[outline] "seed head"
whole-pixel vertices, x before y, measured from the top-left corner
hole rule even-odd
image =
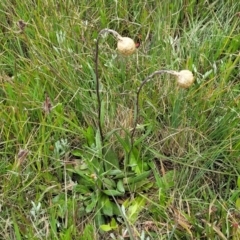
[[[119,52],[120,53],[125,56],[128,56],[132,54],[136,51],[136,47],[135,43],[131,38],[127,37],[120,37],[119,35],[118,39],[117,48]]]
[[[194,78],[192,72],[188,70],[182,70],[176,74],[177,78],[177,82],[180,87],[185,88],[186,88],[190,87],[193,83],[194,82]]]

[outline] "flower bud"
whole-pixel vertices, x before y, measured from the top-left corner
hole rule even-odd
[[[194,82],[194,78],[192,72],[188,70],[182,70],[176,74],[177,78],[177,82],[180,87],[185,88],[186,88],[190,87],[193,83]]]
[[[121,36],[118,37],[117,48],[119,52],[120,53],[125,56],[128,56],[132,54],[136,51],[136,47],[135,43],[131,38],[125,37],[119,37]]]

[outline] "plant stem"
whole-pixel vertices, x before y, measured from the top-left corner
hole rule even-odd
[[[96,42],[95,60],[95,69],[96,87],[96,91],[98,107],[98,126],[100,134],[101,141],[103,144],[104,138],[101,122],[101,104],[100,87],[99,77],[98,68],[99,44],[100,39],[102,35],[106,33],[110,33],[114,35],[118,40],[122,36],[115,31],[111,29],[105,28],[106,29],[102,29],[99,33]]]
[[[134,135],[136,131],[138,121],[139,109],[139,99],[140,93],[143,87],[146,83],[150,82],[155,75],[159,75],[165,73],[166,73],[177,76],[175,75],[179,74],[175,71],[169,70],[159,70],[154,72],[145,78],[142,82],[136,94],[136,100],[134,114],[134,123],[132,132],[130,138],[131,143],[129,152],[128,157],[129,160],[131,153],[133,149],[134,143]]]

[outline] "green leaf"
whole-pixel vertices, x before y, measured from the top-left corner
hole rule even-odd
[[[164,188],[159,188],[159,203],[161,207],[165,207],[167,203],[166,197],[167,199],[166,194],[166,192]]]
[[[108,171],[114,169],[119,169],[119,162],[118,157],[115,151],[114,152],[111,148],[109,149],[108,150],[105,155],[105,162],[104,160],[105,167],[105,171]]]
[[[156,168],[155,164],[153,162],[149,162],[149,166],[150,166],[153,172],[157,186],[160,188],[168,189],[174,186],[174,171],[168,171],[165,175],[161,177],[159,173]]]
[[[97,227],[99,227],[105,223],[105,220],[103,214],[102,215],[101,211],[96,211],[95,218],[94,219]]]
[[[98,154],[98,156],[96,157],[102,158],[102,145],[100,133],[99,129],[96,133],[95,139],[96,143],[96,147]]]
[[[108,188],[116,188],[116,184],[114,180],[109,178],[102,178],[102,181],[105,187]]]
[[[80,236],[80,240],[90,240],[94,239],[94,230],[93,225],[92,225],[89,224],[85,226],[82,236]]]
[[[21,240],[22,239],[21,236],[20,229],[15,218],[15,213],[12,213],[12,216],[14,228],[15,235],[17,240]]]
[[[80,185],[78,184],[74,187],[74,191],[77,193],[83,194],[86,195],[84,194],[89,194],[90,190],[91,192],[91,187],[90,186],[86,186],[82,184]]]
[[[151,171],[146,171],[148,172],[143,172],[143,173],[136,175],[138,176],[125,178],[123,180],[124,184],[127,184],[136,183],[142,180],[144,180],[150,175]]]
[[[123,196],[123,193],[116,190],[105,190],[103,191],[106,195],[111,196]]]
[[[113,217],[113,208],[112,204],[113,204],[109,199],[108,197],[105,201],[104,201],[102,210],[104,214],[111,217],[112,215]]]
[[[240,189],[240,176],[238,176],[237,183],[238,188]]]
[[[120,192],[125,193],[125,188],[124,187],[123,182],[120,178],[120,180],[118,180],[117,184],[117,188]]]
[[[110,224],[113,229],[116,229],[118,226],[117,222],[116,222],[115,218],[112,218]]]
[[[124,148],[125,152],[128,152],[130,148],[129,143],[123,140],[118,133],[115,132],[115,135],[118,141],[122,146]]]
[[[174,171],[167,171],[165,175],[164,174],[162,178],[161,178],[163,186],[165,189],[168,189],[174,186]]]
[[[113,209],[113,215],[119,216],[120,214],[121,216],[120,210],[116,203],[112,203]]]
[[[138,216],[143,209],[145,205],[145,201],[146,202],[145,198],[138,196],[140,197],[135,198],[134,200],[129,202],[130,204],[129,208],[128,206],[127,214],[128,220],[133,224],[135,223],[138,217]]]
[[[130,177],[135,176],[135,173],[133,172],[126,172],[128,173],[120,172],[122,173],[116,174],[117,175],[112,178],[117,179],[123,179],[125,177]]]
[[[90,125],[87,129],[86,133],[85,131],[85,136],[87,140],[89,146],[93,146],[91,145],[95,144],[94,133],[94,131],[92,127]]]
[[[235,203],[237,209],[240,210],[240,199],[239,197],[236,201],[236,205]]]
[[[110,224],[106,224],[108,225],[101,225],[100,228],[101,230],[107,232],[112,230],[112,226],[111,228]]]
[[[127,186],[129,190],[129,191],[134,192],[146,191],[153,187],[154,183],[149,181],[147,178],[146,180],[138,181],[140,182],[130,184]]]
[[[92,210],[96,207],[97,201],[97,197],[96,199],[94,193],[92,196],[92,200],[90,204],[88,204],[86,208],[86,212],[88,213],[92,212]]]
[[[73,226],[68,227],[70,228],[64,230],[64,231],[60,233],[60,240],[71,240],[72,238],[73,230]]]
[[[100,226],[100,229],[106,232],[116,229],[118,226],[115,219],[113,218],[112,217],[110,224],[104,224]]]
[[[72,155],[78,157],[82,157],[82,151],[77,149],[76,149],[72,151],[71,150]]]
[[[115,170],[111,170],[106,173],[110,176],[112,176],[120,175],[124,176],[124,174],[121,170],[117,169],[113,169]]]

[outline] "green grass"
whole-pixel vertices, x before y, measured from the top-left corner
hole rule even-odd
[[[197,1],[193,0],[177,1],[126,1],[107,1],[103,0],[87,1],[34,1],[2,0],[0,4],[0,222],[0,239],[79,239],[83,240],[104,239],[240,239],[240,165],[239,161],[240,145],[239,122],[240,92],[239,75],[240,43],[240,4],[239,0],[225,1]],[[102,28],[110,28],[141,43],[137,53],[126,58],[117,53],[115,39],[110,35],[101,37],[99,47],[99,67],[103,133],[105,138],[102,142],[98,127],[98,106],[95,85],[94,58],[96,39]],[[143,80],[153,72],[162,69],[175,70],[190,69],[195,77],[195,83],[188,89],[180,89],[171,75],[155,76],[153,80],[144,86],[140,95],[140,114],[131,155],[131,133],[134,123],[134,113],[137,90]],[[18,26],[21,19],[27,24],[23,29]]]

